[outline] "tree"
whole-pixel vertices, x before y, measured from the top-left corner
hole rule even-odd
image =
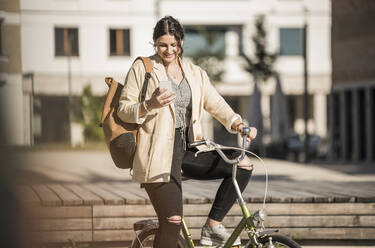
[[[264,27],[264,21],[265,17],[261,14],[256,20],[255,24],[256,32],[252,38],[255,48],[254,56],[250,56],[242,51],[241,53],[242,57],[246,60],[247,64],[245,67],[245,70],[254,75],[258,79],[265,81],[270,77],[274,75],[274,70],[273,65],[277,58],[278,54],[276,53],[269,53],[267,50],[267,43],[266,36],[267,38],[267,33]]]
[[[258,80],[260,79],[264,82],[270,77],[274,75],[275,73],[273,66],[274,63],[277,58],[277,53],[269,53],[267,49],[267,33],[264,27],[264,16],[262,15],[256,19],[255,23],[255,27],[256,31],[252,39],[255,48],[254,55],[251,56],[246,54],[242,51],[241,54],[247,63],[244,69],[253,75],[254,83],[254,92],[249,102],[250,103],[249,110],[247,117],[250,126],[255,126],[258,130],[258,135],[257,139],[253,143],[253,148],[262,155],[266,154],[265,153],[264,148],[262,140],[263,134],[263,118],[261,108],[261,94],[258,88]]]
[[[84,127],[84,136],[86,141],[94,141],[92,142],[104,141],[104,134],[102,129],[99,125],[103,108],[103,104],[105,100],[105,95],[95,96],[92,91],[91,86],[92,85],[88,85],[83,88],[82,96],[78,98],[72,106],[72,110],[75,121],[82,123]]]

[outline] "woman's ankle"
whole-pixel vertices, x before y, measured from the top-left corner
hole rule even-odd
[[[206,223],[205,225],[211,227],[211,228],[222,223],[222,222],[217,221],[209,218],[207,218]]]

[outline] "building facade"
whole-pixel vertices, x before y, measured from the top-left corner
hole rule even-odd
[[[28,113],[28,111],[24,109],[23,102],[24,101],[23,96],[22,64],[21,53],[21,32],[20,9],[20,2],[17,0],[1,0],[0,3],[0,119],[5,136],[4,138],[7,143],[21,145],[30,141],[30,135],[24,131],[24,115]],[[26,115],[26,119],[31,116]]]
[[[332,160],[339,160],[343,162],[356,163],[373,163],[375,159],[375,133],[373,129],[375,122],[375,64],[372,62],[375,57],[375,50],[373,47],[375,40],[375,27],[373,24],[373,17],[375,13],[375,2],[368,0],[351,1],[345,0],[332,0],[332,92],[330,98],[329,105],[330,155]]]
[[[146,56],[155,52],[152,43],[152,31],[157,19],[166,15],[176,16],[187,30],[184,46],[186,53],[197,51],[203,42],[192,30],[197,27],[204,27],[208,30],[214,30],[218,35],[218,39],[211,49],[224,55],[222,78],[215,82],[215,86],[237,112],[246,117],[249,99],[253,90],[252,76],[243,69],[244,60],[240,56],[242,51],[250,55],[254,52],[251,38],[255,31],[254,24],[257,16],[264,15],[268,39],[269,51],[281,53],[274,66],[280,75],[283,89],[290,103],[291,123],[293,130],[302,135],[304,128],[302,103],[303,89],[303,63],[301,43],[301,37],[303,25],[308,24],[307,36],[310,107],[308,127],[309,132],[325,138],[327,134],[327,99],[331,86],[330,36],[331,20],[330,0],[298,0],[294,1],[276,0],[237,0],[233,1],[215,0],[195,1],[174,0],[126,0],[122,1],[106,0],[78,0],[68,1],[22,0],[20,4],[21,53],[22,61],[21,72],[29,76],[23,79],[25,86],[33,78],[34,86],[34,95],[32,127],[35,142],[54,142],[79,140],[79,130],[73,125],[67,110],[70,97],[80,95],[84,86],[91,85],[95,94],[105,94],[106,86],[103,80],[105,76],[112,76],[122,83],[133,60],[138,56]],[[266,133],[264,137],[266,143],[269,138],[267,131],[270,127],[271,99],[275,89],[275,81],[271,79],[259,85],[262,92],[262,109]],[[208,116],[204,121],[206,136],[211,137],[221,129]],[[24,89],[24,131],[30,127],[26,117],[29,107]],[[30,142],[25,138],[25,144]]]

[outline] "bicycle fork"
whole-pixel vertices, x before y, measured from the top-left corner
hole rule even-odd
[[[183,235],[185,239],[185,241],[186,241],[189,248],[194,248],[195,246],[193,241],[192,236],[189,230],[184,217],[183,215],[182,220],[182,229]]]

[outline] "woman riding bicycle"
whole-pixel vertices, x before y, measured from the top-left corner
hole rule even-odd
[[[215,179],[223,179],[217,193],[206,223],[202,228],[201,243],[205,245],[219,245],[225,242],[229,235],[221,223],[224,217],[233,205],[236,199],[236,193],[231,181],[232,169],[219,156],[216,152],[208,152],[195,157],[196,149],[187,149],[187,143],[202,139],[201,119],[204,109],[225,126],[230,133],[239,133],[244,126],[241,117],[233,111],[212,85],[205,71],[181,57],[183,51],[184,31],[180,23],[171,16],[166,16],[158,21],[154,29],[153,38],[156,54],[152,56],[153,70],[148,85],[145,102],[139,102],[140,90],[145,77],[145,69],[141,61],[136,61],[128,72],[120,99],[118,115],[123,121],[140,124],[137,139],[137,148],[133,163],[133,180],[142,184],[146,191],[157,214],[159,222],[159,228],[154,241],[154,247],[169,248],[176,247],[183,213],[181,181],[181,169],[186,177],[200,180]],[[246,157],[238,164],[242,169],[238,171],[237,178],[241,191],[245,189],[252,172],[252,166],[250,158]],[[170,82],[172,91],[160,86],[160,82]],[[256,128],[251,128],[248,140],[254,139],[256,135]],[[237,156],[238,152],[228,151],[227,155],[233,158]],[[234,245],[239,245],[238,239]]]

